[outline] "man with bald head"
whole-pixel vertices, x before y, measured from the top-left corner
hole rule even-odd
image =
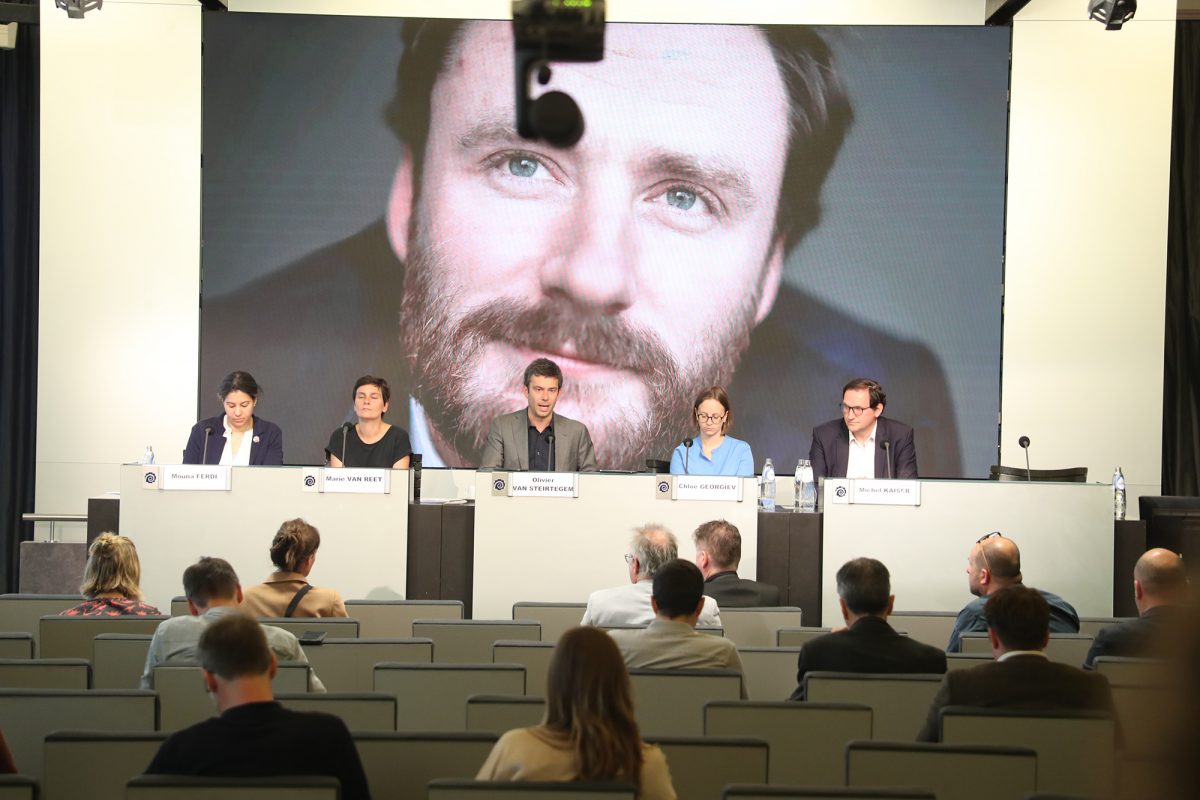
[[[1139,617],[1108,627],[1099,631],[1085,659],[1084,667],[1092,670],[1096,658],[1100,656],[1133,657],[1153,657],[1160,654],[1159,646],[1164,627],[1178,616],[1178,609],[1186,601],[1189,590],[1189,583],[1182,557],[1170,550],[1156,548],[1148,551],[1140,557],[1134,568],[1134,597]]]
[[[648,524],[637,529],[625,558],[630,583],[593,592],[589,597],[587,607],[580,624],[601,627],[646,626],[656,617],[651,602],[654,576],[661,567],[678,557],[677,539],[664,525]],[[717,601],[705,596],[697,624],[702,627],[721,627]]]
[[[959,612],[947,646],[947,652],[961,652],[961,635],[966,632],[984,632],[988,630],[984,607],[989,596],[1007,587],[1022,584],[1020,552],[1015,542],[996,530],[979,538],[968,555],[967,571],[969,591],[976,597]],[[1078,633],[1079,619],[1076,610],[1058,595],[1038,589],[1049,605],[1049,632],[1054,633]]]

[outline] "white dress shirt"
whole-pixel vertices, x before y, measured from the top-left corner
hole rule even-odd
[[[225,435],[225,443],[219,465],[234,466],[249,466],[251,450],[254,435],[253,426],[244,433],[239,449],[235,455],[232,451],[232,432],[227,415],[222,418]]]
[[[860,444],[856,438],[853,432],[849,432],[849,443],[846,478],[875,479],[875,435],[877,426],[877,422],[872,426],[865,444]]]

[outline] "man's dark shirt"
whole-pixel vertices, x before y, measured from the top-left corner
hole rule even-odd
[[[802,646],[797,665],[797,686],[789,700],[805,700],[805,677],[809,672],[826,671],[874,674],[944,674],[947,668],[945,652],[897,633],[883,618],[870,617],[859,618],[849,629],[824,635],[811,640]]]
[[[250,371],[269,394],[261,412],[281,426],[288,441],[288,463],[321,465],[329,430],[356,417],[347,391],[361,374],[378,374],[389,381],[394,392],[387,420],[413,433],[407,401],[414,385],[398,340],[404,269],[391,248],[381,221],[229,294],[205,300],[202,316],[201,388],[205,398],[233,368]],[[808,455],[811,431],[836,411],[836,393],[852,376],[869,375],[883,383],[892,399],[887,411],[911,424],[921,445],[921,474],[925,477],[958,477],[963,474],[955,415],[940,362],[924,344],[900,339],[822,303],[785,283],[781,285],[771,313],[755,330],[727,390],[737,403],[737,433],[758,453],[770,452],[776,464],[793,465]],[[644,454],[648,458],[669,459],[670,451]],[[187,431],[180,431],[181,449]],[[478,463],[478,453],[468,463]]]
[[[740,578],[734,570],[715,573],[704,581],[703,594],[717,601],[718,608],[755,607],[779,606],[780,590],[771,584]]]
[[[531,423],[528,428],[528,452],[530,471],[539,471],[546,472],[553,471],[554,467],[551,457],[551,438],[554,434],[553,424],[548,425],[543,431],[539,432],[535,426]]]
[[[147,774],[189,775],[219,777],[260,777],[286,775],[326,775],[340,779],[342,800],[369,800],[367,781],[354,743],[344,721],[328,714],[287,710],[276,702],[258,702],[233,707],[221,714],[175,733],[165,741],[146,770]]]
[[[1154,658],[1163,656],[1162,649],[1169,639],[1164,630],[1178,618],[1177,607],[1163,605],[1149,609],[1139,617],[1101,629],[1097,634],[1085,659],[1084,668],[1094,669],[1096,658],[1102,656],[1141,658]]]

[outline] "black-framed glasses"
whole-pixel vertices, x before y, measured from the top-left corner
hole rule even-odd
[[[1000,531],[992,531],[978,538],[975,543],[980,546],[979,548],[981,556],[984,562],[984,566],[990,573],[990,566],[986,554],[986,549],[984,546],[984,542],[990,538],[995,537],[1001,537],[1002,535]]]
[[[626,553],[624,557],[626,564],[632,564],[635,557],[631,554]]]
[[[838,407],[843,415],[849,415],[854,417],[858,417],[868,410],[866,407],[849,406],[844,403],[840,403]]]
[[[696,417],[700,422],[713,423],[723,421],[727,414],[727,411],[720,414],[709,414],[697,412]]]

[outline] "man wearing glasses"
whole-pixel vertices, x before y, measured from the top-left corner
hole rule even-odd
[[[914,479],[919,476],[912,428],[905,424],[882,416],[887,397],[878,381],[866,378],[856,378],[844,385],[841,406],[842,417],[825,423],[814,429],[809,454],[815,478],[900,479]]]
[[[1020,554],[1017,545],[998,531],[994,531],[979,538],[973,546],[968,557],[967,571],[969,590],[976,597],[959,612],[947,646],[947,652],[961,652],[961,635],[966,632],[984,632],[988,630],[985,607],[988,597],[1009,586],[1022,585]],[[1045,590],[1037,589],[1049,606],[1049,631],[1053,633],[1079,633],[1079,619],[1076,610],[1062,598]]]

